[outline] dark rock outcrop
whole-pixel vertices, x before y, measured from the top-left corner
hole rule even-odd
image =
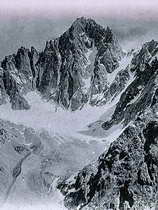
[[[31,50],[22,47],[18,50],[16,56],[15,54],[5,57],[1,64],[2,67],[1,72],[1,82],[1,92],[7,96],[9,96],[10,101],[12,108],[18,110],[25,109],[29,109],[30,107],[27,101],[25,100],[24,95],[25,94],[29,91],[33,90],[37,87],[35,86],[36,82],[37,72],[35,65],[38,59],[38,53],[35,48],[32,47]]]
[[[6,101],[6,92],[3,79],[3,70],[4,69],[0,68],[0,105],[4,104]]]
[[[158,193],[158,146],[157,142],[158,136],[158,121],[152,121],[152,114],[145,122],[143,119],[143,115],[141,115],[139,120],[138,120],[132,125],[127,127],[117,140],[112,143],[108,151],[103,154],[99,157],[98,161],[93,163],[86,167],[75,176],[73,180],[61,183],[59,187],[65,196],[65,205],[70,209],[87,209],[108,209],[118,210],[116,209],[124,210],[129,209],[142,210],[147,207],[156,209]],[[142,127],[142,121],[144,124]]]
[[[152,40],[151,42],[148,42],[144,44],[142,48],[133,58],[131,62],[130,69],[131,73],[132,71],[134,75],[133,81],[131,83],[125,90],[122,94],[110,121],[104,123],[103,126],[104,129],[108,129],[115,124],[119,124],[122,120],[125,126],[126,125],[131,121],[135,119],[139,113],[148,107],[152,106],[155,103],[157,103],[157,93],[158,71],[158,61],[156,55],[155,57],[157,50],[158,52],[158,42]],[[144,60],[147,56],[148,54],[148,59]],[[140,60],[140,63],[136,60]],[[149,53],[151,50],[151,54]]]

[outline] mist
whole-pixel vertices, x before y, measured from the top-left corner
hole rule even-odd
[[[51,17],[44,17],[42,16],[37,18],[32,16],[30,17],[23,17],[19,16],[12,18],[9,15],[8,18],[4,18],[0,19],[0,60],[3,60],[5,56],[11,54],[16,53],[17,49],[22,46],[29,48],[33,45],[37,50],[41,51],[44,49],[46,41],[59,37],[62,33],[68,29],[72,23],[77,17],[57,18]],[[105,27],[109,26],[113,30],[121,44],[122,48],[128,50],[132,48],[136,48],[140,47],[144,42],[149,41],[153,39],[158,40],[158,22],[154,18],[150,19],[127,19],[115,17],[111,18],[105,17],[93,17],[96,21],[98,23]]]

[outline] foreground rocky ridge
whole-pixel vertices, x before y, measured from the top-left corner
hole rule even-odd
[[[65,201],[65,205],[70,209],[87,209],[135,209],[142,210],[147,207],[156,209],[158,206],[157,201],[158,195],[158,191],[157,187],[158,183],[158,168],[157,164],[158,160],[158,145],[157,141],[158,125],[158,121],[153,121],[151,119],[143,129],[138,127],[138,123],[129,126],[111,146],[108,151],[103,154],[99,157],[98,161],[86,167],[75,176],[73,181],[69,181],[59,186],[62,191],[66,196]]]
[[[158,144],[158,103],[157,93],[158,77],[158,71],[157,50],[158,42],[152,41],[143,45],[142,49],[137,53],[132,61],[131,69],[135,74],[135,78],[122,94],[113,114],[110,121],[105,122],[102,126],[105,130],[121,122],[124,126],[124,130],[120,136],[111,144],[110,148],[101,155],[97,161],[89,165],[82,170],[74,177],[62,183],[59,187],[65,196],[65,205],[70,209],[114,209],[123,209],[121,210],[130,209],[144,210],[146,207],[156,209],[158,208],[157,197],[158,199]],[[141,57],[143,53],[143,56],[138,63],[136,58]]]

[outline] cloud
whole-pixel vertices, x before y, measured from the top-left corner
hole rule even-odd
[[[60,36],[63,32],[67,30],[75,19],[76,17],[66,17],[61,16],[60,18],[54,18],[51,16],[47,17],[41,16],[30,16],[24,17],[18,16],[13,18],[9,15],[5,18],[0,18],[0,58],[1,60],[7,55],[15,53],[19,47],[24,46],[29,48],[32,46],[36,47],[40,51],[44,49],[46,41]],[[122,17],[118,18],[115,14],[113,17],[104,17],[106,16],[98,17],[92,16],[97,22],[105,27],[109,25],[115,33],[121,44],[123,48],[132,48],[140,46],[143,42],[148,41],[152,39],[158,40],[158,25],[157,18],[153,17],[154,18],[142,19],[144,18],[136,19],[126,18]]]

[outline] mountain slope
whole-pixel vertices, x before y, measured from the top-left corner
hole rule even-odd
[[[108,151],[103,154],[99,157],[98,161],[86,167],[78,173],[74,180],[60,185],[62,192],[66,195],[65,202],[66,206],[72,209],[77,209],[78,205],[82,209],[143,209],[146,207],[154,207],[156,210],[158,193],[157,189],[158,181],[158,170],[157,166],[158,158],[158,146],[157,141],[158,125],[157,121],[153,121],[151,120],[144,128],[140,130],[133,125],[129,126],[111,146]]]
[[[2,68],[1,70],[2,74],[1,78],[2,88],[1,86],[2,91],[6,93],[5,98],[9,98],[9,100],[11,104],[13,109],[17,110],[26,109],[26,110],[30,108],[29,104],[28,103],[25,99],[23,95],[27,92],[35,88],[36,73],[35,62],[36,64],[38,57],[38,53],[32,46],[31,51],[22,47],[18,50],[18,51],[16,55],[15,54],[8,56],[5,57],[1,64]],[[3,100],[4,104],[5,100]]]
[[[55,102],[58,105],[74,111],[83,107],[87,103],[94,105],[98,104],[98,95],[104,96],[104,93],[109,89],[108,84],[108,79],[107,75],[109,75],[119,67],[119,61],[123,58],[124,54],[115,36],[109,27],[106,29],[99,25],[92,19],[88,19],[81,17],[83,18],[78,18],[66,32],[58,38],[47,42],[44,51],[39,53],[32,46],[31,50],[21,47],[17,52],[17,54],[8,56],[3,60],[1,65],[4,70],[4,79],[6,92],[9,96],[14,109],[25,109],[29,108],[24,99],[20,97],[18,91],[22,94],[26,93],[28,91],[36,89],[41,93],[43,97]],[[15,94],[12,89],[12,85],[17,90]]]
[[[0,153],[1,157],[0,166],[0,174],[1,178],[0,187],[2,195],[8,199],[11,194],[13,199],[22,194],[27,197],[31,193],[30,199],[37,196],[51,198],[56,187],[63,193],[66,208],[71,209],[125,210],[129,209],[138,210],[143,210],[147,207],[157,209],[158,187],[158,80],[158,42],[153,40],[144,44],[140,50],[136,52],[132,50],[128,53],[124,53],[110,28],[105,29],[99,25],[93,19],[78,18],[66,32],[58,38],[47,42],[43,52],[38,52],[32,46],[31,50],[22,47],[14,54],[6,57],[2,62],[0,72],[0,97],[1,111],[5,112],[6,103],[10,102],[13,110],[26,109],[22,111],[6,110],[10,120],[26,123],[31,123],[38,132],[30,128],[1,120],[0,125]],[[85,130],[80,129],[85,122],[89,123]],[[14,185],[16,193],[10,193]],[[54,103],[48,108],[48,101]],[[49,132],[37,129],[46,128]],[[89,122],[95,120],[97,115],[99,121]],[[98,157],[97,161],[90,162]],[[29,104],[36,105],[31,108]]]
[[[133,81],[122,94],[113,114],[110,120],[102,123],[102,127],[107,130],[121,122],[125,129],[117,139],[111,144],[109,149],[102,154],[97,161],[89,165],[82,170],[74,177],[60,184],[59,187],[65,196],[65,205],[71,209],[121,209],[121,210],[130,209],[142,210],[147,207],[156,209],[158,206],[157,202],[158,194],[158,164],[158,116],[157,112],[158,104],[157,92],[158,76],[158,71],[157,50],[158,43],[152,40],[151,42],[144,44],[141,50],[132,59],[130,67],[135,74]],[[140,57],[138,62],[134,62]],[[149,54],[148,58],[143,60]]]

